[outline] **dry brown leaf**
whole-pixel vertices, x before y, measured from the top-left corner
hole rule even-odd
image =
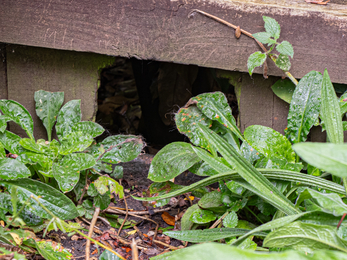
[[[161,216],[164,221],[169,225],[174,226],[175,224],[175,217],[170,215],[168,212],[163,212]]]

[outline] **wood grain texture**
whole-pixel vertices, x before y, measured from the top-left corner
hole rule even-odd
[[[34,92],[41,89],[54,92],[59,91],[63,91],[65,95],[64,103],[73,99],[81,99],[82,120],[93,120],[96,112],[96,95],[99,77],[98,70],[105,67],[113,62],[113,58],[102,55],[89,53],[83,53],[14,45],[6,47],[7,55],[8,98],[14,100],[20,103],[29,111],[33,118],[34,122],[34,134],[35,138],[40,138],[47,139],[46,132],[35,111]],[[22,136],[26,135],[24,131],[16,124],[10,122],[10,131]]]
[[[262,14],[275,18],[282,27],[281,40],[287,40],[293,44],[295,53],[291,71],[295,77],[300,78],[313,69],[322,72],[327,67],[333,82],[347,83],[347,73],[345,73],[347,65],[347,5],[330,3],[325,6],[309,4],[302,0],[160,0],[103,0],[99,1],[83,0],[2,0],[0,11],[0,42],[14,43],[18,44],[68,50],[72,50],[157,60],[219,68],[229,70],[246,71],[246,64],[248,56],[259,49],[255,42],[243,34],[239,40],[235,38],[233,29],[227,27],[199,14],[190,19],[186,18],[191,9],[200,9],[233,23],[252,33],[263,31]],[[282,72],[269,62],[269,75],[283,76]],[[261,69],[257,69],[255,73],[261,73]],[[335,3],[344,3],[343,0]]]

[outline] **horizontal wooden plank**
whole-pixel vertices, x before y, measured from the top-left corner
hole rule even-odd
[[[281,40],[287,40],[293,44],[295,52],[291,73],[299,79],[311,70],[323,71],[327,67],[333,81],[339,83],[347,83],[347,23],[347,5],[341,0],[333,0],[327,5],[319,5],[309,4],[302,0],[173,0],[103,0],[99,1],[85,0],[74,1],[68,0],[2,0],[0,11],[0,42],[97,53],[166,61],[232,70],[246,71],[247,56],[260,49],[253,40],[244,35],[239,39],[234,38],[234,30],[199,14],[188,20],[187,16],[192,9],[200,9],[233,23],[252,33],[263,31],[262,14],[275,18],[282,27]],[[270,75],[282,76],[284,74],[270,63],[269,70]],[[261,68],[256,71],[261,74]]]

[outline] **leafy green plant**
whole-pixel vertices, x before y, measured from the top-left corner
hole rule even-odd
[[[11,100],[0,100],[0,160],[0,218],[7,223],[6,229],[2,229],[0,233],[0,240],[11,243],[8,237],[10,226],[17,226],[29,228],[37,231],[45,229],[45,231],[58,228],[64,231],[69,229],[78,232],[78,228],[67,224],[63,221],[87,214],[88,204],[91,210],[94,207],[104,210],[110,204],[112,192],[123,198],[123,188],[117,181],[105,174],[100,174],[101,170],[111,175],[122,173],[122,168],[118,165],[113,172],[112,165],[132,160],[138,156],[144,145],[140,137],[128,135],[109,136],[99,143],[95,142],[94,138],[102,134],[105,130],[96,122],[81,121],[82,116],[80,106],[80,100],[72,100],[62,106],[64,99],[64,92],[58,92],[54,93],[40,90],[35,93],[36,112],[46,129],[48,140],[34,139],[33,119],[27,110],[18,102]],[[23,138],[5,129],[8,121],[13,121],[26,131],[28,138]],[[42,243],[36,243],[36,247],[42,255],[49,254],[50,246]],[[77,195],[74,200],[80,204],[77,208],[72,200],[73,194]],[[53,130],[54,126],[57,139],[53,139],[54,134]],[[86,195],[90,199],[81,203]],[[93,183],[86,185],[89,178]],[[69,198],[63,193],[68,193]]]
[[[284,135],[268,127],[256,125],[250,126],[242,134],[237,127],[226,99],[220,92],[202,94],[192,98],[177,113],[175,119],[178,130],[189,138],[191,143],[172,143],[162,149],[154,158],[150,167],[148,178],[157,183],[162,183],[162,187],[173,187],[168,181],[187,170],[206,178],[189,186],[175,189],[170,189],[154,197],[135,199],[149,201],[166,199],[199,189],[215,182],[219,182],[219,189],[211,192],[203,193],[199,202],[188,209],[181,220],[181,231],[165,231],[165,235],[189,242],[209,242],[223,239],[234,248],[216,244],[206,244],[214,259],[219,253],[221,258],[233,253],[244,259],[258,259],[258,255],[240,249],[281,251],[291,249],[298,250],[263,255],[264,258],[283,259],[290,257],[297,259],[319,259],[324,255],[324,259],[334,259],[336,253],[345,259],[347,253],[346,224],[343,219],[347,211],[347,206],[343,200],[346,195],[346,190],[340,183],[340,176],[345,184],[347,151],[343,144],[343,126],[342,117],[347,111],[344,101],[347,95],[342,96],[339,103],[327,72],[322,76],[319,72],[311,71],[300,80],[291,95],[286,97],[290,102],[287,127]],[[251,55],[248,64],[250,75],[256,66],[260,66],[268,56],[284,71],[288,71],[290,67],[289,56],[293,57],[293,48],[286,42],[277,43],[280,33],[280,27],[276,21],[268,17],[264,17],[266,32],[253,35],[257,40],[270,46],[268,53],[256,53]],[[154,259],[162,259],[191,258],[208,259],[208,253],[196,246],[190,248],[168,253]],[[313,125],[320,125],[326,130],[329,141],[336,144],[319,144],[301,143],[307,140],[309,132]],[[276,48],[280,55],[271,53]],[[332,180],[324,179],[332,174]],[[320,249],[336,251],[316,251]],[[259,242],[254,245],[253,238]]]

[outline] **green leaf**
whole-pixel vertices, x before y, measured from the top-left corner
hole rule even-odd
[[[104,195],[99,194],[95,197],[93,202],[94,206],[100,208],[100,210],[105,210],[109,205],[111,201],[110,193],[108,190]]]
[[[157,153],[153,159],[149,169],[148,178],[153,181],[158,182],[162,182],[167,181],[175,177],[191,167],[196,163],[200,161],[199,157],[195,153],[192,148],[192,144],[181,142],[175,142],[167,145]]]
[[[252,34],[253,37],[260,42],[264,44],[272,44],[276,42],[272,39],[271,40],[272,35],[270,33],[266,32],[260,32],[258,33]]]
[[[119,135],[115,136],[111,136],[104,139],[101,143],[106,151],[110,150],[102,156],[101,160],[107,163],[117,164],[117,163],[130,161],[136,158],[141,152],[144,146],[143,141],[138,136],[130,135]]]
[[[38,153],[45,153],[44,147],[36,143],[34,139],[24,138],[22,138],[19,142],[22,147],[30,151],[32,151]]]
[[[223,225],[228,228],[232,228],[236,227],[238,222],[238,218],[237,214],[233,211],[231,211],[223,220]]]
[[[271,36],[275,38],[276,41],[280,36],[280,30],[281,32],[280,26],[276,20],[272,18],[265,16],[263,16],[264,23],[265,21],[264,27],[266,31],[267,32],[271,34]]]
[[[250,55],[247,62],[248,71],[251,76],[255,68],[260,66],[265,62],[267,57],[265,53],[262,53],[259,51]]]
[[[6,156],[5,148],[4,147],[0,141],[0,158],[5,158]]]
[[[245,234],[249,232],[249,230],[247,229],[235,228],[216,228],[212,229],[197,230],[175,231],[168,231],[164,232],[164,234],[172,238],[174,238],[178,240],[186,241],[194,243],[200,243],[214,241],[230,237],[240,236]],[[255,235],[264,237],[268,234],[267,233],[261,232],[256,232],[256,234]]]
[[[342,251],[347,253],[347,242],[345,242],[339,238],[336,232],[336,227],[327,226],[305,223],[298,221],[286,225],[272,232],[266,237],[264,241],[263,246],[268,247],[291,247],[291,248],[309,253],[313,253],[316,250],[329,249],[333,249]]]
[[[294,54],[293,46],[287,41],[282,41],[281,43],[276,46],[277,51],[284,55],[287,55],[291,57],[292,59]]]
[[[209,149],[209,145],[208,140],[205,140],[201,132],[198,131],[198,126],[197,126],[199,122],[209,127],[213,126],[212,125],[212,120],[205,115],[195,106],[189,106],[188,108],[182,107],[175,116],[175,120],[176,126],[180,133],[185,134],[190,140],[194,145],[202,147]]]
[[[82,121],[84,122],[79,122],[74,125],[73,124],[72,131],[77,132],[82,132],[82,133],[91,135],[94,138],[102,134],[105,130],[102,126],[94,122],[88,121]]]
[[[45,259],[56,260],[71,259],[72,255],[69,251],[62,247],[63,246],[59,243],[54,242],[50,241],[43,240],[39,241],[35,241],[36,247],[39,252]]]
[[[36,113],[38,117],[42,120],[43,124],[45,127],[47,132],[48,140],[51,141],[52,131],[53,126],[57,118],[58,113],[60,108],[64,101],[64,92],[50,92],[42,90],[40,90],[35,92],[34,98],[36,103],[35,102]]]
[[[191,216],[195,210],[199,209],[199,206],[197,204],[193,204],[195,205],[190,206],[186,211],[183,216],[181,220],[181,229],[182,231],[186,230],[190,230],[194,224],[190,219]]]
[[[198,204],[201,209],[207,209],[215,212],[219,212],[224,213],[227,209],[222,202],[222,193],[217,191],[213,191],[211,192],[206,194],[199,200]]]
[[[212,93],[207,93],[201,94],[195,97],[191,98],[191,101],[195,103],[196,102],[197,107],[201,110],[203,114],[207,116],[209,119],[217,121],[235,134],[239,139],[244,140],[242,135],[239,129],[237,128],[235,119],[233,117],[231,109],[225,96],[222,92],[214,92]]]
[[[191,221],[198,224],[203,224],[208,223],[212,221],[216,220],[217,217],[213,211],[207,210],[202,209],[198,208],[192,214],[190,218]]]
[[[99,260],[119,260],[120,258],[118,256],[107,250],[103,250],[105,251],[100,255]]]
[[[94,184],[99,193],[102,195],[109,191],[112,193],[114,193],[119,196],[120,200],[124,195],[123,186],[121,185],[116,181],[109,177],[104,176],[100,176],[94,183]]]
[[[345,213],[347,213],[347,205],[344,203],[339,195],[335,193],[321,193],[317,191],[310,189],[306,189],[305,192],[309,193],[314,202],[323,208],[324,212],[329,213],[335,216],[341,216]]]
[[[22,138],[8,131],[3,132],[5,133],[0,133],[0,141],[6,150],[13,154],[18,154],[24,149],[20,146],[19,142],[21,139]]]
[[[21,128],[25,130],[25,131],[29,137],[29,138],[33,139],[33,120],[29,112],[22,105],[15,101],[11,100],[6,100],[2,99],[1,101],[0,99],[0,108],[4,115],[8,117],[9,119],[18,124]]]
[[[61,138],[61,145],[59,148],[59,153],[63,155],[66,155],[75,152],[81,152],[88,148],[93,142],[94,140],[92,136],[88,134],[81,132],[71,132]]]
[[[276,253],[278,252],[263,253],[265,252],[254,252],[230,246],[225,244],[215,243],[205,243],[203,244],[193,245],[186,248],[155,256],[150,260],[196,260],[227,259],[250,260],[259,260],[263,259],[270,260],[330,260],[347,260],[347,254],[341,252],[335,251],[323,250],[319,250],[307,255],[307,253],[290,250],[285,250],[287,251]]]
[[[56,216],[61,219],[65,220],[74,218],[78,216],[77,210],[75,206],[71,200],[59,191],[48,185],[35,180],[29,179],[20,179],[16,180],[0,180],[0,183],[10,185],[17,187],[19,193],[22,197],[22,201],[24,201],[32,195],[41,197],[39,199],[42,204]],[[35,200],[30,200],[32,205],[35,209],[34,213],[41,217],[50,219],[51,217],[48,213],[39,206]]]
[[[320,104],[321,88],[322,76],[319,72],[315,71],[311,71],[302,78],[299,82],[294,92],[290,106],[288,117],[288,125],[286,131],[286,135],[292,143],[302,142],[306,140],[310,129],[315,123],[318,119],[319,114],[320,110]]]
[[[204,125],[200,125],[202,131],[206,139],[210,140],[211,145],[213,145],[219,152],[222,156],[229,164],[234,166],[240,176],[256,189],[256,194],[267,200],[271,204],[278,209],[289,215],[295,214],[300,212],[294,206],[282,193],[278,191],[276,187],[250,164],[247,160],[240,156],[232,146],[227,143],[224,139],[213,132],[211,133]]]
[[[55,128],[59,139],[60,140],[66,135],[72,131],[72,127],[77,123],[81,121],[82,116],[80,107],[81,101],[82,100],[72,100],[68,102],[59,110],[57,121]]]
[[[291,64],[288,56],[281,53],[276,60],[275,64],[277,64],[275,65],[281,69],[281,70],[285,71],[289,71],[291,67]]]
[[[321,169],[326,171],[334,175],[341,177],[347,177],[347,144],[317,143],[300,143],[293,146],[294,151],[305,161],[314,166]]]
[[[277,96],[283,100],[288,103],[291,103],[293,93],[296,87],[294,83],[291,80],[287,79],[281,79],[277,81],[276,82],[272,87],[271,87],[273,91]]]
[[[18,160],[9,158],[2,158],[4,159],[0,159],[0,179],[7,180],[11,180],[21,178],[31,177],[31,173],[29,169],[23,163]]]
[[[295,164],[295,159],[296,155],[294,151],[291,146],[291,144],[286,137],[271,128],[265,126],[257,125],[254,125],[247,127],[244,133],[245,138],[250,145],[263,154],[267,157],[276,157],[287,161]]]
[[[2,114],[0,111],[0,133],[2,133],[6,130],[7,126],[7,119],[8,119],[10,118],[4,119],[6,118],[2,118]]]
[[[90,155],[85,153],[76,153],[74,154],[70,154],[66,156],[58,163],[53,164],[52,172],[55,179],[58,183],[60,189],[64,192],[70,191],[74,188],[78,181],[80,177],[80,171],[93,167],[96,163],[94,158]]]
[[[336,95],[335,90],[331,82],[327,69],[325,69],[323,77],[322,85],[321,90],[321,117],[324,122],[327,135],[329,141],[333,143],[341,144],[344,140],[343,132],[343,128],[341,115],[339,103]]]

